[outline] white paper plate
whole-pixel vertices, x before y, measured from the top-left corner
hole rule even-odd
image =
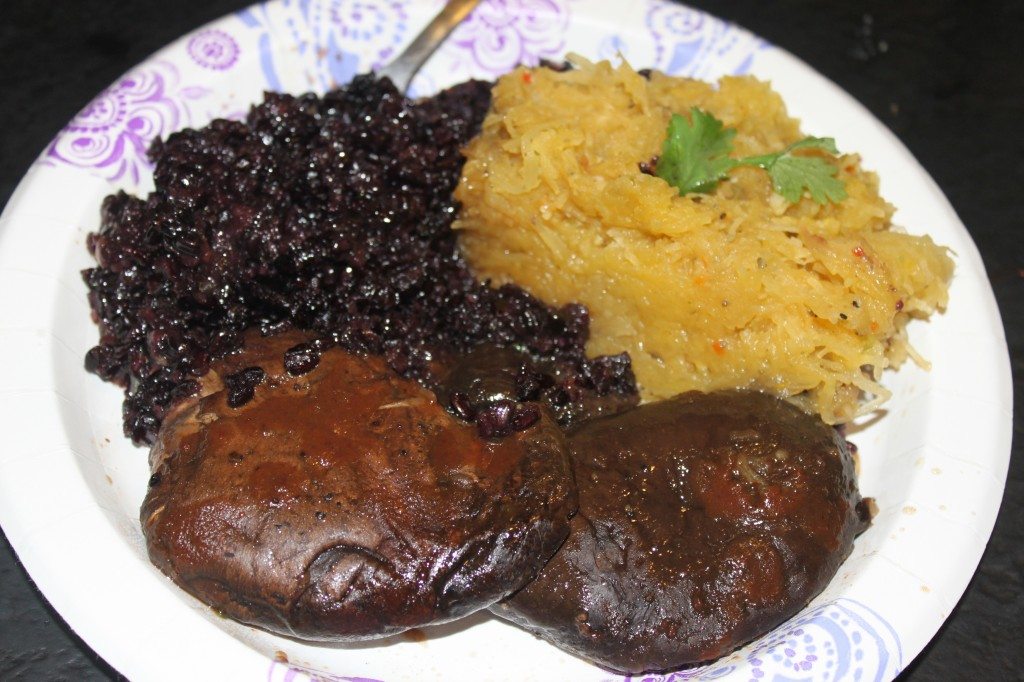
[[[278,0],[229,16],[184,37],[134,69],[97,97],[62,131],[27,174],[0,220],[0,356],[6,359],[0,394],[0,423],[8,444],[0,453],[0,517],[5,532],[36,583],[71,626],[112,665],[132,679],[300,680],[309,674],[320,679],[536,679],[609,680],[615,677],[497,620],[481,615],[431,631],[423,643],[400,638],[356,646],[310,647],[222,620],[171,584],[147,561],[137,518],[148,475],[145,451],[132,447],[121,435],[119,390],[82,371],[83,356],[97,337],[78,270],[90,265],[84,237],[97,226],[100,200],[114,190],[148,191],[150,169],[143,153],[152,137],[223,116],[241,116],[264,90],[319,91],[390,59],[441,6],[440,0]],[[911,366],[886,378],[895,395],[883,416],[856,433],[863,464],[861,490],[876,499],[881,511],[831,585],[796,618],[743,650],[706,667],[670,675],[666,679],[890,679],[919,652],[954,607],[975,569],[993,526],[1004,485],[1010,447],[1011,391],[1009,361],[996,305],[975,245],[936,185],[897,139],[843,91],[788,54],[728,23],[678,5],[652,0],[631,3],[570,0],[490,0],[459,28],[413,85],[421,94],[471,76],[492,77],[518,64],[575,52],[594,58],[624,55],[633,65],[706,78],[747,71],[772,80],[808,133],[835,135],[840,148],[860,150],[865,166],[880,172],[883,194],[899,208],[895,220],[913,232],[926,232],[956,252],[957,267],[948,314],[911,326],[912,342],[935,365],[930,374]]]

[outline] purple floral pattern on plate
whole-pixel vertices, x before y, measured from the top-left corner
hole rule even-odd
[[[322,91],[347,83],[358,73],[379,68],[396,56],[407,33],[409,0],[280,0],[280,2],[253,6],[238,13],[238,18],[248,27],[257,31],[261,68],[271,90],[283,90],[280,46],[282,38],[290,43],[303,59],[308,81]]]
[[[225,70],[231,68],[236,62],[240,52],[238,44],[232,36],[224,31],[216,29],[207,29],[194,34],[187,43],[187,50],[189,55],[195,63],[204,68],[215,70]]]
[[[335,75],[336,69],[331,65],[332,61],[344,62],[355,53],[349,49],[354,45],[372,46],[369,62],[362,65],[361,71],[378,69],[397,55],[398,49],[407,27],[406,3],[395,0],[385,2],[369,0],[334,0],[330,2],[313,2],[305,16],[330,72]],[[347,70],[342,74],[338,74],[330,85],[336,86],[349,81],[354,73]]]
[[[49,164],[64,164],[88,169],[112,181],[129,180],[137,185],[143,172],[152,168],[146,152],[153,140],[188,125],[192,121],[188,102],[204,97],[210,91],[201,87],[179,87],[179,71],[171,62],[154,60],[127,74],[99,95],[62,129],[44,153],[42,161]]]
[[[571,18],[567,0],[485,0],[453,34],[448,42],[463,53],[463,57],[479,70],[492,76],[498,76],[521,64],[535,65],[543,58],[557,59],[563,56],[565,48],[565,35]]]
[[[756,53],[768,47],[767,43],[737,26],[683,5],[662,0],[652,0],[647,11],[645,22],[655,46],[654,67],[670,74],[702,78],[714,78],[726,74],[738,75],[748,73]]]

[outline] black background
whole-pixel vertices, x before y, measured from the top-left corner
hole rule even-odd
[[[992,539],[967,593],[938,635],[900,679],[910,680],[1024,680],[1024,467],[1021,392],[1024,369],[1024,138],[1024,90],[1022,36],[1024,32],[1024,3],[941,0],[922,2],[857,2],[724,0],[689,3],[744,26],[798,56],[857,98],[898,135],[942,187],[980,248],[1001,309],[1011,353],[1016,398],[1013,452],[1004,500]],[[149,54],[189,30],[248,4],[246,0],[193,0],[118,2],[107,0],[22,1],[0,0],[0,206],[5,204],[20,177],[60,127],[106,85]],[[119,675],[78,639],[35,589],[4,539],[0,546],[0,680],[115,680]],[[935,561],[953,561],[955,557],[936,556]]]

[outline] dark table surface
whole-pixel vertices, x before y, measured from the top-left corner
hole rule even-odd
[[[966,594],[938,635],[900,678],[908,680],[1024,680],[1024,421],[1021,395],[1024,367],[1024,82],[1019,40],[1024,31],[1024,2],[964,2],[957,0],[843,2],[803,0],[704,0],[689,3],[740,24],[798,56],[857,98],[904,141],[952,202],[981,251],[1001,310],[1011,354],[1015,397],[1013,454],[1003,503],[991,541]],[[4,205],[23,173],[53,135],[90,99],[123,72],[181,34],[247,4],[247,0],[148,0],[128,3],[105,0],[0,0],[0,206]],[[35,588],[5,540],[0,544],[0,680],[114,680],[120,676],[73,633]]]

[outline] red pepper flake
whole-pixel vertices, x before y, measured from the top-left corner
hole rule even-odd
[[[866,254],[864,250],[861,246],[856,246],[852,251],[853,255],[861,259],[866,259]]]
[[[721,340],[716,340],[711,344],[712,348],[716,355],[720,356],[724,356],[727,350],[725,342]]]
[[[877,332],[879,328],[879,324],[876,322],[872,321],[869,326],[870,326],[870,330],[873,332]]]
[[[904,303],[902,299],[900,299],[896,301],[895,306],[895,310],[898,312],[902,311],[904,307]]]
[[[532,73],[527,71],[522,74],[522,82],[528,85],[532,83]]]

